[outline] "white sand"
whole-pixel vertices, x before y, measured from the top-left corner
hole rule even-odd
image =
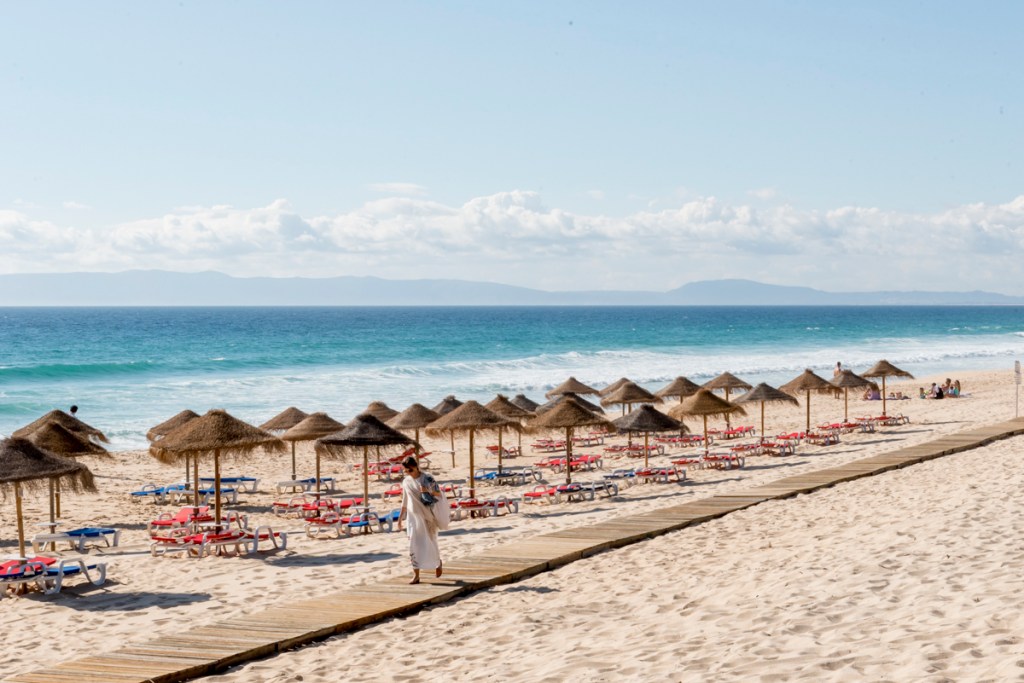
[[[1024,550],[1024,532],[1011,502],[1021,486],[1021,470],[1014,459],[1019,440],[1011,441],[791,500],[764,504],[714,522],[593,558],[514,585],[497,588],[435,609],[248,666],[223,677],[240,680],[337,680],[339,662],[369,680],[417,680],[426,666],[456,681],[499,670],[509,679],[562,680],[780,680],[803,677],[812,680],[1009,679],[1024,673],[1024,631],[1014,609],[1021,587],[1017,569]],[[68,523],[113,524],[128,528],[122,548],[89,554],[110,561],[112,580],[103,588],[74,589],[59,597],[4,598],[0,606],[20,627],[8,633],[0,667],[5,674],[28,671],[49,660],[66,659],[156,637],[210,621],[408,571],[407,542],[398,534],[314,542],[294,534],[287,551],[256,557],[180,560],[147,556],[143,523],[168,507],[129,503],[124,492],[148,481],[172,481],[181,475],[142,454],[121,454],[116,464],[97,464],[101,495],[65,498]],[[801,471],[818,469],[1013,416],[1012,373],[959,374],[970,399],[896,402],[889,409],[912,415],[913,424],[873,434],[851,435],[836,447],[803,447],[795,458],[750,460],[745,471],[696,471],[685,487],[649,485],[625,490],[619,500],[529,508],[517,516],[460,522],[442,538],[442,553],[453,558],[516,538],[747,487]],[[298,521],[276,519],[264,510],[274,493],[248,496],[239,508],[288,531],[298,531]],[[233,470],[276,480],[288,469],[285,459],[264,458]],[[803,408],[769,409],[769,432],[798,428],[804,419]],[[841,402],[815,396],[811,403],[815,421],[840,416]],[[13,548],[13,504],[0,509],[5,552]],[[880,413],[880,405],[856,401],[851,414]],[[41,497],[29,506],[32,521],[45,518]],[[906,390],[934,380],[922,378],[894,387]],[[80,625],[74,638],[61,638],[70,623]],[[357,490],[357,479],[345,473],[347,490]]]

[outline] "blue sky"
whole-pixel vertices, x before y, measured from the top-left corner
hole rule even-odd
[[[742,270],[765,281],[863,290],[860,274],[865,258],[890,268],[889,284],[928,289],[971,289],[980,282],[1000,291],[1024,294],[1024,276],[994,277],[1008,251],[1024,245],[1023,161],[1024,154],[1022,6],[1016,3],[600,2],[275,3],[187,2],[0,3],[0,272],[161,267],[184,271],[211,268],[237,274],[374,274],[390,277],[451,276],[554,287],[667,287]],[[899,241],[930,239],[921,261],[970,256],[987,264],[988,276],[951,264],[944,283],[921,282],[915,263],[856,246],[872,236]],[[633,268],[615,265],[611,253],[626,254]]]

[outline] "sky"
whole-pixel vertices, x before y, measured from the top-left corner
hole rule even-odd
[[[1016,2],[465,2],[0,2],[0,273],[158,269],[253,275],[326,277],[341,275],[482,280],[549,289],[669,289],[691,281],[732,277],[833,290],[989,290],[1024,296],[1024,42],[1019,39],[1024,6]]]

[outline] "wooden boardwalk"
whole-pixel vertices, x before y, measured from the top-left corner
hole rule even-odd
[[[999,440],[1024,434],[1024,417],[947,436],[927,443],[872,456],[840,466],[787,477],[732,494],[716,496],[635,515],[609,519],[590,526],[566,529],[497,546],[477,555],[449,561],[443,580],[427,579],[415,587],[398,578],[275,607],[241,617],[223,620],[150,642],[130,644],[115,651],[64,662],[7,679],[12,683],[177,682],[208,675],[236,665],[378,622],[495,585],[513,582],[612,548],[620,547],[722,516],[766,501],[790,497],[974,448]]]

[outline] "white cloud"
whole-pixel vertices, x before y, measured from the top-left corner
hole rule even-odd
[[[593,199],[600,201],[605,199],[606,196],[604,191],[594,189],[596,190],[589,190],[586,194]]]
[[[88,210],[92,208],[91,206],[80,202],[74,201],[65,201],[61,204],[65,209],[76,210]]]
[[[908,213],[868,207],[840,207],[822,212],[782,205],[762,208],[701,197],[620,217],[574,213],[546,205],[537,192],[511,191],[472,199],[456,206],[421,198],[391,197],[372,201],[346,213],[303,217],[283,199],[257,208],[182,207],[161,216],[93,230],[61,226],[20,211],[0,211],[0,272],[161,268],[186,271],[212,269],[237,275],[320,276],[351,274],[401,278],[444,277],[487,280],[550,288],[577,289],[600,288],[664,289],[697,279],[743,277],[783,284],[802,284],[833,290],[910,289],[985,289],[1024,294],[1024,271],[1017,262],[1024,249],[1024,195],[1004,204],[971,204],[929,213]]]
[[[13,199],[12,205],[20,209],[25,209],[25,210],[42,208],[38,204],[19,198]]]
[[[397,196],[406,196],[417,197],[426,196],[428,191],[426,187],[418,184],[406,182],[385,182],[383,183],[374,183],[367,185],[367,188],[375,192]]]
[[[748,195],[758,199],[766,201],[775,198],[777,193],[775,189],[766,187],[767,188],[761,188],[748,191]]]

